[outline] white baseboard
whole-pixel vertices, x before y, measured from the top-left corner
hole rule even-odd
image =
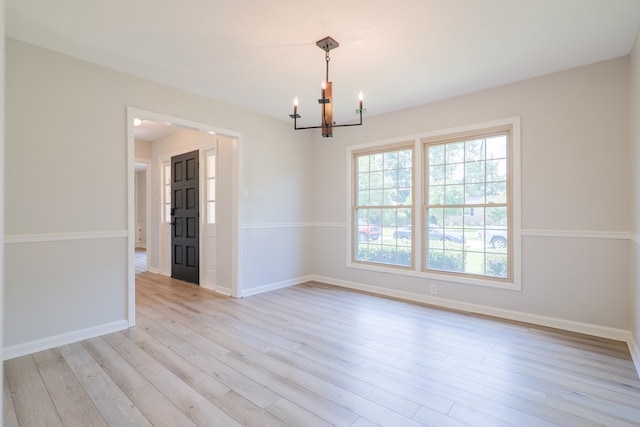
[[[629,333],[629,336],[627,341],[630,352],[639,378],[640,378],[640,350],[634,338],[633,334]]]
[[[243,289],[241,297],[247,297],[255,295],[266,292],[288,287],[307,282],[307,281],[316,280],[313,276],[305,276],[297,278],[286,280],[287,281],[278,282],[253,288],[247,289]]]
[[[231,297],[232,295],[232,291],[230,287],[216,286],[216,287],[213,291],[218,294]]]
[[[127,319],[118,321],[85,329],[62,334],[13,346],[3,348],[2,354],[3,360],[6,360],[30,354],[49,349],[80,341],[111,333],[126,329],[129,327]]]
[[[391,297],[433,305],[445,308],[517,321],[600,337],[619,341],[628,342],[630,335],[629,331],[603,326],[521,312],[499,308],[426,295],[374,286],[348,281],[319,276],[313,276],[313,280],[329,284]]]
[[[149,266],[147,271],[155,274],[160,274],[160,272],[159,268]]]

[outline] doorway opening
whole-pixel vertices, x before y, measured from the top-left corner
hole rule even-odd
[[[149,268],[147,260],[146,247],[149,223],[150,223],[149,214],[148,198],[150,194],[150,181],[149,177],[150,161],[148,160],[136,158],[134,162],[134,211],[135,233],[135,241],[134,245],[135,251],[135,273],[138,274],[148,271]]]
[[[147,182],[148,193],[146,199],[148,221],[145,238],[148,272],[170,276],[171,272],[169,228],[171,224],[170,208],[166,204],[165,170],[170,170],[170,157],[198,149],[200,165],[206,165],[199,174],[201,186],[200,207],[198,218],[199,225],[200,279],[202,286],[211,288],[217,292],[239,298],[242,293],[239,242],[241,238],[240,214],[241,146],[242,137],[240,133],[205,124],[134,108],[127,107],[128,173],[128,228],[129,234],[128,317],[130,326],[135,325],[135,285],[137,233],[135,187],[135,162],[148,161]],[[176,133],[175,137],[166,136],[150,143],[141,144],[142,139],[137,140],[134,119],[150,122],[162,127],[167,134]],[[207,171],[211,168],[211,158],[220,162],[217,178],[212,180]],[[215,218],[214,222],[220,225],[220,233],[212,232],[211,218]],[[210,182],[217,184],[210,192]],[[165,144],[157,149],[153,144]],[[221,271],[216,271],[216,265],[221,265]],[[217,281],[212,281],[211,277],[218,277]],[[212,215],[211,206],[216,206]]]

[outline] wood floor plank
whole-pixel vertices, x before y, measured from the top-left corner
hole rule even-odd
[[[80,342],[58,348],[60,352],[105,420],[109,426],[126,425],[149,426],[153,425],[149,421],[135,405],[91,356]]]
[[[242,313],[242,322],[221,319],[230,325],[239,324],[255,334],[266,336],[263,331],[267,330],[276,331],[278,336],[286,339],[272,340],[277,346],[293,352],[304,353],[311,358],[322,360],[322,363],[327,364],[348,362],[356,365],[370,358],[384,358],[386,363],[391,363],[396,366],[411,369],[415,364],[400,357],[377,352],[366,346],[375,338],[370,336],[358,340],[356,334],[348,334],[342,333],[336,329],[324,326],[319,326],[312,322],[305,322],[300,317],[288,319],[283,323],[270,319],[269,313],[261,313],[260,308],[253,305],[250,310]],[[445,352],[432,355],[441,358],[447,357]],[[286,311],[280,308],[279,312]],[[236,309],[241,311],[242,307]]]
[[[542,394],[535,394],[536,389],[529,383],[523,380],[521,383],[508,381],[503,383],[500,378],[504,373],[499,373],[493,376],[481,376],[473,375],[473,372],[463,369],[453,370],[441,364],[437,366],[419,367],[413,370],[412,373],[428,379],[445,394],[453,393],[453,399],[469,408],[483,412],[492,408],[491,413],[503,413],[507,414],[513,409],[539,419],[538,423],[548,422],[560,425],[592,425],[588,420],[583,418],[578,414],[567,413],[553,410],[547,406],[548,395],[543,391],[552,392],[548,388],[543,386],[538,391]],[[533,396],[524,386],[533,388]],[[510,391],[510,384],[514,385]]]
[[[104,337],[107,342],[125,359],[177,407],[198,425],[205,425],[212,420],[217,420],[221,425],[234,426],[242,425],[227,414],[200,393],[192,388],[177,375],[159,362],[121,333],[114,333]],[[218,385],[217,381],[212,381],[212,386],[218,388],[211,393],[224,393],[229,391],[226,387]]]
[[[555,410],[546,406],[547,396],[544,392],[542,401],[535,394],[532,399],[520,395],[521,389],[516,382],[514,391],[510,394],[508,386],[504,391],[496,390],[492,385],[507,373],[499,371],[485,377],[474,376],[472,370],[467,370],[459,365],[457,369],[443,370],[441,366],[430,366],[421,371],[407,372],[372,361],[365,366],[371,371],[419,388],[423,388],[439,395],[444,396],[470,407],[485,408],[493,407],[496,403],[514,408],[558,425],[575,426],[595,426],[601,424],[593,423],[578,414]],[[532,384],[527,381],[522,381],[522,385]],[[548,391],[543,383],[541,390]]]
[[[136,327],[128,332],[129,338],[166,366],[172,366],[172,356],[168,355],[166,349],[170,347],[171,351],[175,352],[205,372],[259,407],[264,408],[279,400],[281,397],[268,388],[254,381],[242,373],[230,368],[215,358],[221,356],[229,352],[209,354],[201,348],[196,347],[176,336],[167,338],[165,334],[158,333],[156,329],[151,327],[148,319],[141,318],[141,328]],[[178,367],[175,372],[181,373],[184,367]]]
[[[313,392],[293,381],[287,378],[279,376],[270,370],[262,366],[256,364],[244,357],[234,353],[229,353],[220,360],[227,365],[239,371],[244,373],[259,383],[267,386],[291,402],[298,406],[303,407],[336,426],[348,426],[354,422],[359,416],[355,413]]]
[[[145,378],[101,337],[84,342],[85,348],[102,367],[150,422],[155,426],[195,426],[196,424],[191,420]]]
[[[545,396],[544,394],[536,393],[534,391],[530,390],[516,390],[516,384],[512,385],[509,385],[510,392],[518,392],[519,395],[524,394],[521,392],[526,391],[525,395],[535,395],[536,400],[544,402]],[[420,393],[410,389],[413,387],[406,385],[400,385],[400,386],[395,389],[398,390],[402,393],[403,391],[411,395],[414,399],[422,394],[425,394],[425,392]],[[394,380],[389,379],[387,382],[387,388],[389,387],[389,383]],[[434,400],[433,398],[429,400]]]
[[[449,415],[454,418],[464,422],[475,427],[508,427],[523,426],[526,424],[516,424],[500,419],[480,410],[465,406],[465,405],[457,403],[452,409]]]
[[[67,364],[63,357],[57,349],[33,354],[38,369],[64,425],[81,427],[96,426],[106,426],[107,424]]]
[[[16,414],[18,421],[21,426],[63,426],[62,422],[43,380],[31,355],[28,355],[9,360],[5,362],[5,368],[7,375],[9,387],[14,398],[14,405]]]
[[[324,395],[337,403],[343,402],[349,402],[348,407],[364,407],[360,409],[368,414],[377,413],[377,419],[387,419],[386,425],[396,425],[409,422],[386,410],[382,406],[361,398],[360,393],[369,396],[375,396],[374,400],[381,402],[392,407],[401,414],[409,417],[416,412],[418,406],[408,399],[404,399],[397,395],[381,389],[370,383],[360,382],[361,387],[354,387],[353,382],[358,381],[354,379],[350,385],[351,389],[357,389],[358,394],[345,391],[350,388],[343,383],[341,387],[337,387],[332,383],[328,383],[319,378],[315,378],[298,369],[292,369],[292,365],[282,363],[272,370],[285,377],[291,372],[296,372],[296,376],[306,384],[323,383],[312,390]],[[258,319],[249,322],[248,316],[242,316],[242,323],[231,318],[234,310],[217,310],[215,315],[217,320],[222,322],[218,328],[219,332],[225,330],[229,335],[240,336],[237,332],[223,326],[229,325],[245,332],[260,336],[271,336],[269,341],[285,349],[295,349],[303,345],[291,339],[284,340],[272,337],[276,334],[263,333],[257,326],[268,319]],[[244,355],[260,365],[269,365],[273,366],[275,361],[256,360],[250,355]],[[436,395],[430,395],[426,400],[432,404],[441,400]],[[310,365],[310,361],[304,361],[293,366],[300,366]],[[343,381],[345,374],[339,374],[332,379],[339,378]],[[450,407],[452,402],[445,402],[446,411]],[[255,348],[260,350],[259,343]],[[250,345],[251,339],[246,344]]]
[[[267,406],[280,398],[268,389],[252,382],[239,372],[232,370],[221,363],[202,353],[194,347],[188,348],[188,343],[180,343],[177,337],[170,342],[171,349],[162,346],[161,342],[156,342],[144,331],[135,328],[126,334],[131,340],[155,358],[166,367],[174,372],[191,387],[228,414],[245,426],[257,425],[262,427],[283,426],[282,422],[265,411],[263,407]],[[229,387],[228,391],[212,389],[211,382],[219,383]],[[191,373],[185,373],[185,367],[191,364],[201,370],[197,372],[191,369]],[[177,355],[183,360],[177,361]]]
[[[559,409],[570,413],[579,414],[583,417],[587,418],[592,421],[604,426],[629,427],[640,425],[640,421],[637,417],[629,418],[620,417],[617,413],[612,413],[608,410],[602,411],[602,405],[600,408],[591,406],[589,401],[579,401],[571,400],[560,397],[552,396],[547,403],[549,407]]]
[[[638,401],[637,397],[640,390],[623,386],[613,383],[602,384],[601,382],[594,383],[589,376],[582,377],[571,374],[563,375],[560,371],[548,372],[550,370],[526,364],[510,363],[510,370],[514,375],[518,375],[522,379],[528,379],[532,384],[536,384],[539,389],[543,388],[551,391],[555,393],[579,395],[589,395],[616,403],[620,402],[624,405],[628,405],[632,409],[637,410]],[[495,372],[500,370],[503,365],[499,362],[492,359],[487,359],[482,364],[484,370],[485,366],[495,369],[489,371]],[[477,365],[469,365],[476,367]]]
[[[5,368],[5,370],[3,373],[3,419],[2,426],[7,427],[19,427],[17,416],[14,405],[10,387],[8,381]]]
[[[351,427],[380,427],[380,424],[374,422],[366,418],[362,417],[360,417],[353,423]]]
[[[311,387],[312,390],[340,404],[371,415],[375,414],[378,421],[383,420],[382,425],[396,425],[409,422],[397,416],[411,417],[419,407],[414,401],[421,401],[421,395],[425,395],[424,400],[429,405],[440,405],[440,409],[446,412],[453,402],[445,401],[438,396],[426,393],[417,393],[413,390],[409,397],[404,398],[399,395],[383,389],[372,383],[359,380],[348,375],[349,368],[343,368],[341,373],[336,370],[312,361],[303,357],[286,358],[280,354],[279,361],[285,363],[275,364],[273,360],[266,361],[260,357],[256,358],[260,353],[245,356],[262,366],[270,365],[272,370],[280,375],[287,377],[292,373],[304,384],[308,387],[317,383],[317,387]],[[238,328],[238,332],[228,331],[231,335],[238,336],[240,331],[261,336],[267,336],[258,325],[266,323],[268,319],[259,319],[252,321],[247,316],[243,316],[243,322],[231,319],[229,315],[221,315],[216,312],[216,318],[228,325],[233,325]],[[283,340],[279,337],[269,340],[278,346],[285,353],[291,355],[304,345],[292,339]],[[268,351],[269,355],[277,355],[276,349]],[[398,414],[390,412],[384,408],[393,408]],[[288,336],[287,331],[280,332]],[[326,355],[322,361],[326,362]]]
[[[415,416],[414,419],[426,426],[435,427],[473,427],[473,425],[452,417],[452,416],[438,412],[426,407],[422,407]],[[455,414],[454,410],[453,414]]]
[[[340,386],[308,372],[308,366],[305,361],[291,365],[259,353],[244,356],[258,365],[267,367],[270,371],[282,376],[304,388],[350,411],[361,414],[367,414],[375,419],[380,424],[385,426],[408,425],[418,425],[409,420],[419,409],[420,405],[413,401],[394,394],[373,385],[358,388],[348,381],[343,382]],[[431,395],[436,405],[442,401],[438,396]],[[297,366],[296,372],[292,372],[291,366]],[[446,411],[450,405],[450,402],[445,402]]]
[[[270,413],[286,422],[290,426],[307,426],[330,427],[335,426],[335,425],[317,415],[285,398],[282,398],[270,405],[267,409]]]
[[[579,427],[640,426],[640,381],[625,343],[516,322],[448,310],[312,282],[240,299],[221,296],[203,288],[147,272],[136,276],[137,327],[5,362],[4,425],[57,425],[227,425],[269,427],[337,425],[355,427],[390,426],[556,426]]]

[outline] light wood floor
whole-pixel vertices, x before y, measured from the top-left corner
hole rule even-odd
[[[146,249],[142,248],[135,248],[135,256],[134,260],[135,272],[137,275],[143,273],[147,271],[147,254]]]
[[[314,283],[310,283],[238,300],[221,297],[205,290],[150,273],[137,275],[137,326],[129,330],[6,361],[4,384],[4,426],[104,426],[153,425],[162,426],[395,426],[636,426],[640,425],[640,383],[624,343],[436,309]]]

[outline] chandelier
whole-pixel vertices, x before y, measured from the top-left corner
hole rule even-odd
[[[339,47],[339,43],[329,36],[315,43],[318,47],[325,51],[326,71],[326,77],[321,86],[321,98],[317,99],[321,107],[321,125],[316,126],[300,127],[297,126],[297,119],[302,117],[298,113],[298,99],[296,96],[293,103],[293,114],[288,115],[294,120],[294,130],[311,129],[315,129],[322,128],[322,137],[332,137],[333,127],[359,126],[362,125],[362,114],[367,111],[363,107],[363,96],[361,91],[359,94],[359,104],[355,114],[359,114],[359,123],[342,124],[338,125],[333,120],[333,109],[332,84],[329,80],[329,63],[330,59],[329,52],[333,49]]]

